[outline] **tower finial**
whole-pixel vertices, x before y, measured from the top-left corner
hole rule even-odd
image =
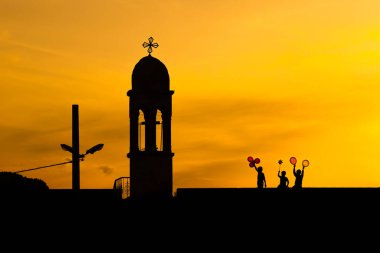
[[[153,37],[149,37],[151,38],[148,38],[148,42],[150,43],[145,42],[141,45],[145,48],[148,47],[148,50],[147,50],[149,54],[149,56],[152,52],[152,48],[157,48],[159,46],[158,43],[153,43],[154,40]]]

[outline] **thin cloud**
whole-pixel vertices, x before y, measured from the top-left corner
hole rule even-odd
[[[355,105],[350,98],[342,98],[338,101],[314,101],[310,99],[305,100],[297,99],[291,97],[279,99],[266,100],[241,98],[237,99],[220,97],[222,98],[205,99],[197,98],[191,99],[187,99],[181,104],[174,108],[173,117],[175,117],[175,124],[183,124],[200,125],[205,126],[211,123],[225,126],[230,124],[237,125],[245,122],[249,123],[254,122],[254,125],[261,125],[270,122],[280,123],[292,121],[298,124],[305,121],[328,120],[351,120],[352,116],[352,112],[358,112],[354,117],[366,118],[372,116],[374,103],[371,101],[366,101],[369,109],[368,113],[358,113],[363,111]]]
[[[104,174],[108,175],[112,174],[113,170],[114,169],[108,166],[102,165],[104,166],[99,166],[98,169],[100,169]]]
[[[8,36],[2,36],[2,38],[0,37],[1,42],[8,45],[9,46],[11,46],[32,51],[49,55],[60,56],[67,56],[67,54],[64,54],[64,53],[57,50],[41,47],[31,44],[15,40],[10,39],[10,35],[6,33],[3,33],[7,35]]]
[[[299,111],[299,107],[298,103],[284,100],[268,102],[269,101],[231,100],[217,100],[199,100],[190,104],[193,106],[186,108],[182,107],[180,116],[173,119],[173,142],[179,153],[187,153],[186,157],[206,157],[227,156],[230,154],[243,153],[247,150],[254,150],[262,152],[267,152],[281,146],[286,141],[292,140],[296,142],[301,139],[323,134],[324,129],[321,124],[310,118],[307,112]],[[177,132],[177,128],[182,130]],[[184,135],[189,138],[183,138]]]
[[[9,126],[1,126],[0,124],[0,141],[7,143],[27,142],[31,141],[40,140],[42,136],[43,137],[46,136],[49,138],[52,136],[59,134],[63,132],[69,131],[71,130],[64,127],[58,126],[46,126],[48,127],[42,129],[32,128],[28,128]]]

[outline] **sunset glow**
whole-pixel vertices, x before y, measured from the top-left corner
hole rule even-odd
[[[70,153],[61,149],[60,144],[71,144],[71,104],[79,104],[81,153],[99,143],[104,143],[104,148],[81,162],[81,188],[112,188],[115,179],[129,175],[129,161],[126,155],[129,151],[129,100],[126,93],[131,87],[131,75],[135,64],[149,52],[142,45],[151,35],[159,45],[151,54],[166,64],[170,77],[170,89],[175,91],[173,97],[172,138],[174,189],[182,187],[256,187],[256,172],[249,164],[247,157],[259,158],[269,187],[278,187],[278,160],[284,160],[280,170],[286,170],[292,186],[294,182],[290,157],[297,157],[297,168],[302,169],[302,162],[307,159],[310,164],[305,170],[303,187],[380,187],[380,0],[355,1],[351,0],[312,1],[251,0],[191,1],[71,0],[0,0],[0,88],[1,108],[0,139],[0,171],[16,171],[71,160]],[[71,188],[71,164],[27,172],[23,176],[43,179],[52,189]]]

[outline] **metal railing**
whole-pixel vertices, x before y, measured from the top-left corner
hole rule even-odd
[[[119,192],[120,195],[122,199],[125,199],[130,197],[130,177],[120,177],[114,181],[114,184],[113,189]]]

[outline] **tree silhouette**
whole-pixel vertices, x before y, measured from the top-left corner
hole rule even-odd
[[[50,188],[48,186],[43,180],[35,178],[28,178],[13,172],[0,172],[0,190],[3,191],[42,191],[47,190]]]

